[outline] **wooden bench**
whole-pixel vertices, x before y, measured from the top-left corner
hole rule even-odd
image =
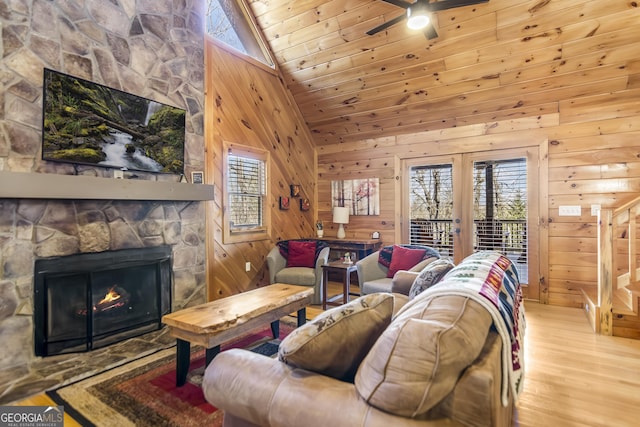
[[[284,284],[274,284],[267,286],[178,311],[163,316],[162,322],[168,326],[170,335],[177,339],[176,373],[176,382],[179,387],[185,384],[190,362],[190,344],[200,345],[206,348],[206,365],[220,352],[220,344],[270,322],[274,338],[279,338],[279,319],[297,311],[297,325],[300,326],[306,322],[306,306],[311,303],[315,291],[312,287]]]

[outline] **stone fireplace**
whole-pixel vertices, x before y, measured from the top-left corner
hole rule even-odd
[[[0,357],[0,404],[5,404],[97,373],[175,344],[161,329],[113,343],[101,341],[102,337],[92,337],[91,352],[72,352],[73,346],[47,357],[36,355],[34,329],[39,320],[36,308],[34,267],[37,259],[163,247],[171,253],[171,310],[206,301],[205,204],[197,198],[190,199],[166,197],[167,192],[154,191],[163,181],[179,184],[180,176],[165,174],[124,173],[124,180],[116,180],[112,169],[41,161],[43,70],[48,68],[181,108],[186,110],[185,175],[204,170],[204,3],[196,0],[138,0],[111,2],[87,0],[81,2],[24,0],[0,3],[0,24],[2,28],[2,57],[0,61],[0,173],[24,174],[26,181],[35,175],[42,177],[67,175],[86,194],[59,194],[61,189],[44,177],[39,194],[25,192],[18,177],[9,186],[4,175],[0,184],[0,339],[4,345]],[[107,195],[98,181],[113,182]],[[142,181],[132,197],[133,180]],[[93,310],[93,300],[87,301],[87,310]]]
[[[157,330],[158,324],[144,317],[137,317],[137,327],[121,342],[117,327],[114,336],[103,340],[101,326],[90,333],[98,332],[98,343],[94,340],[89,353],[74,346],[62,350],[54,349],[46,356],[37,354],[35,329],[41,320],[36,294],[38,283],[34,270],[40,260],[65,260],[77,258],[94,272],[98,294],[110,285],[101,273],[101,267],[90,265],[94,256],[100,254],[122,254],[132,260],[136,253],[150,251],[154,257],[169,257],[158,266],[144,268],[143,275],[169,275],[170,290],[165,287],[161,292],[171,294],[171,311],[206,301],[204,228],[204,202],[143,201],[19,200],[0,199],[0,336],[4,349],[0,354],[0,404],[7,403],[102,371],[175,344],[175,339],[169,338],[165,328]],[[61,285],[57,281],[74,288],[85,286],[78,284],[77,276],[94,274],[86,271],[70,277],[64,270],[49,283],[54,287]],[[87,317],[82,315],[82,309],[74,305],[67,317],[87,326]],[[130,300],[136,298],[136,289],[129,289],[130,283],[122,282]],[[112,259],[118,276],[126,266],[118,259]],[[93,310],[95,298],[88,299],[85,293],[85,306]],[[54,348],[62,339],[56,335],[58,324],[54,324]],[[51,304],[69,307],[68,303],[60,303],[57,295]],[[162,313],[168,309],[165,301],[159,309]],[[134,281],[139,282],[142,276],[136,276]]]
[[[162,316],[171,311],[171,249],[167,245],[153,248],[130,249],[39,259],[35,260],[34,279],[34,343],[36,356],[45,356],[94,350],[129,338],[160,329]]]

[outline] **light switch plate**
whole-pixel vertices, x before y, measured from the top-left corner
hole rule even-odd
[[[559,206],[559,215],[562,216],[580,216],[581,214],[581,206],[577,205],[573,205],[575,206]]]

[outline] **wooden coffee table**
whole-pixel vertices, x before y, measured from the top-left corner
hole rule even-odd
[[[273,284],[267,286],[178,311],[163,316],[162,321],[168,326],[170,335],[177,339],[176,384],[180,386],[185,384],[190,362],[190,344],[200,345],[206,348],[206,365],[220,352],[220,344],[267,323],[271,323],[271,328],[274,338],[279,337],[279,319],[296,311],[298,327],[306,322],[306,306],[311,303],[314,293],[313,287],[284,284]]]

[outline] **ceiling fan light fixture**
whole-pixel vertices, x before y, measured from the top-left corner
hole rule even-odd
[[[425,7],[421,6],[417,6],[413,7],[407,7],[407,25],[409,29],[416,30],[421,30],[428,26],[430,21],[428,11]]]

